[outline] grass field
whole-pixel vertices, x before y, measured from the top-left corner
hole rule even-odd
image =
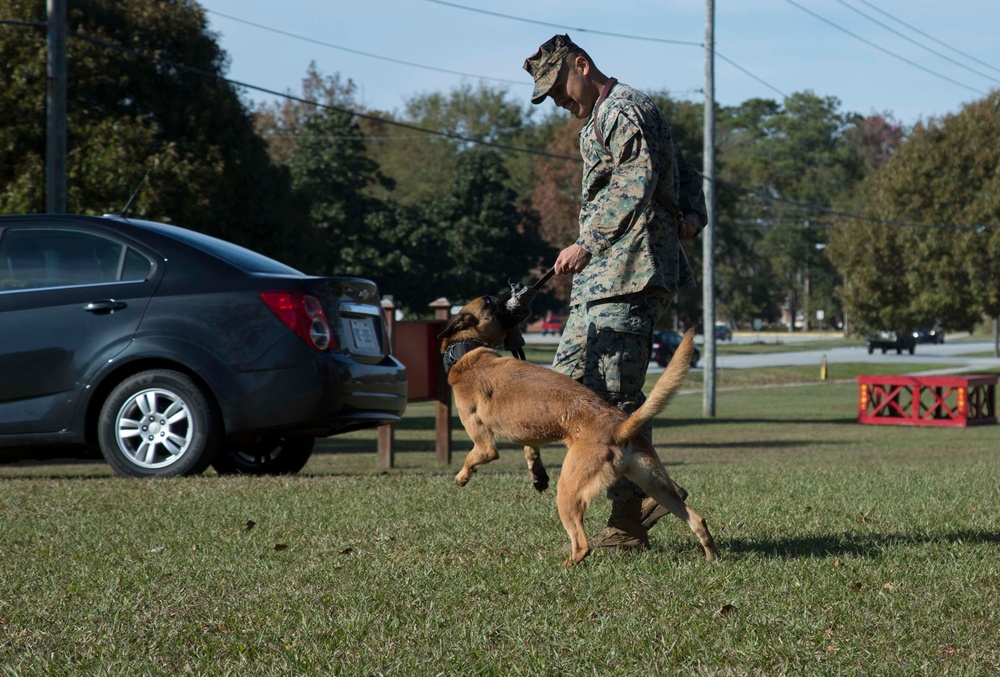
[[[373,431],[326,439],[302,475],[288,478],[199,478],[138,482],[113,477],[105,465],[84,463],[0,465],[0,674],[337,674],[350,675],[933,674],[987,675],[1000,673],[1000,465],[997,426],[943,429],[859,425],[854,421],[857,391],[845,365],[843,380],[819,383],[817,371],[747,370],[738,383],[720,382],[715,419],[704,419],[696,380],[657,421],[654,438],[672,475],[690,491],[689,503],[708,519],[723,556],[709,564],[684,525],[668,517],[651,532],[652,550],[638,555],[597,554],[567,570],[560,549],[568,540],[559,522],[552,490],[539,495],[530,486],[520,449],[507,445],[501,460],[478,473],[464,490],[451,480],[469,443],[456,419],[454,464],[434,464],[432,408],[413,404],[396,432],[396,469],[380,473],[375,464]],[[609,504],[601,497],[587,513],[590,534],[600,529]],[[551,474],[557,477],[563,452],[555,446],[542,451]]]

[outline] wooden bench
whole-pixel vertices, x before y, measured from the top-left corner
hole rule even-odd
[[[996,424],[996,375],[933,376],[923,377],[892,375],[858,375],[859,388],[858,421],[862,423],[901,425],[966,427],[971,425]]]

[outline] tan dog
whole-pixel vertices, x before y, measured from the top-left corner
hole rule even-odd
[[[548,478],[538,452],[539,446],[560,440],[568,447],[558,484],[557,504],[560,517],[572,544],[566,566],[582,561],[590,551],[582,520],[587,505],[623,475],[628,478],[689,526],[700,540],[709,561],[719,554],[704,519],[692,510],[674,492],[667,472],[641,431],[645,424],[663,409],[688,372],[693,351],[693,330],[689,331],[643,405],[630,416],[606,402],[581,383],[545,367],[502,355],[495,350],[509,341],[508,333],[516,332],[516,323],[508,316],[503,299],[489,295],[470,302],[453,318],[438,338],[461,421],[474,444],[455,480],[461,487],[467,484],[478,467],[500,458],[495,441],[503,437],[523,446],[534,486],[540,491],[548,487]]]

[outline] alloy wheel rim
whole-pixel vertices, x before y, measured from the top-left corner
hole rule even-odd
[[[160,389],[147,389],[133,395],[121,407],[116,418],[116,431],[119,448],[133,464],[142,468],[153,469],[166,467],[178,461],[190,447],[195,432],[191,413],[186,403],[171,391]]]

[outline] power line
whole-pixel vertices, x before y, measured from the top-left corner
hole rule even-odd
[[[510,20],[561,29],[606,36],[659,43],[703,47],[703,43],[690,41],[685,41],[617,33],[579,27],[568,27],[564,25],[525,18],[482,9],[445,1],[446,0],[424,0],[431,3],[502,18]]]
[[[891,226],[945,230],[971,231],[979,233],[1000,228],[998,225],[986,224],[967,226],[917,223],[868,217],[859,214],[840,211],[822,205],[811,203],[805,203],[772,195],[761,189],[749,189],[733,184],[728,185],[739,189],[748,197],[755,199],[761,202],[777,202],[791,205],[807,212],[818,213],[859,221]]]
[[[337,45],[250,21],[227,14],[213,10],[205,9],[207,13],[223,17],[227,19],[263,30],[333,49],[384,61],[421,69],[484,80],[489,80],[522,86],[529,86],[532,84],[521,80],[515,80],[485,76],[425,65],[375,54]]]
[[[714,50],[714,55],[725,61],[742,72],[771,90],[776,92],[787,99],[789,95],[740,66],[734,61],[723,55],[716,50]]]
[[[970,67],[938,51],[933,49],[876,19],[870,15],[854,7],[843,0],[834,0],[843,6],[855,12],[892,33],[925,50],[930,52],[948,61],[953,64],[999,84],[1000,80],[992,76]]]
[[[150,55],[138,50],[80,33],[68,33],[68,36],[119,51],[127,53],[162,64],[233,85],[314,106],[320,108],[348,114],[379,123],[450,139],[498,149],[578,162],[582,162],[582,159],[526,148],[491,142],[442,131],[429,129],[411,124],[388,119],[337,106],[326,104],[232,79],[178,62]]]
[[[683,41],[628,34],[617,33],[599,30],[568,26],[561,24],[540,21],[468,6],[442,0],[424,0],[431,3],[463,10],[530,24],[542,25],[568,31],[569,30],[624,39],[689,46],[704,47],[704,42]],[[778,88],[763,80],[713,48],[713,53],[717,56],[753,79],[786,98],[788,95]]]
[[[1000,73],[1000,69],[967,53],[960,50],[952,45],[940,40],[891,14],[879,8],[866,0],[858,0],[858,1],[893,20],[940,45],[945,47],[977,63]]]
[[[0,25],[25,26],[29,27],[46,28],[49,26],[46,22],[37,22],[13,20],[0,20]]]
[[[902,61],[914,67],[952,83],[983,95],[987,95],[989,93],[949,77],[925,67],[913,61],[884,48],[879,45],[860,36],[792,0],[784,0],[788,3],[809,14],[823,22],[886,54]]]

